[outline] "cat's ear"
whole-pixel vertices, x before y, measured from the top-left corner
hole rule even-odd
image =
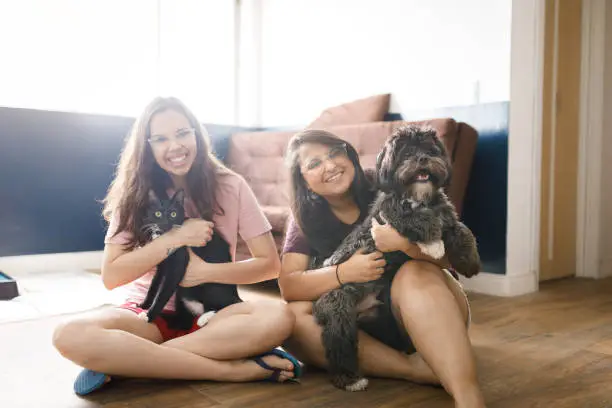
[[[183,205],[185,196],[184,190],[182,189],[178,189],[172,198],[171,202],[175,202],[180,204]]]
[[[154,189],[150,189],[148,193],[148,198],[150,203],[158,203],[159,201],[158,197],[157,196],[153,190]]]

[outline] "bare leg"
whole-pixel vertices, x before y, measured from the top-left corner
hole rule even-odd
[[[246,302],[232,305],[215,314],[203,328],[189,335],[173,339],[162,345],[169,347],[176,348],[217,360],[231,360],[256,355],[269,350],[281,344],[290,335],[294,325],[295,318],[287,306],[279,301],[261,301],[256,303]]]
[[[473,352],[466,328],[467,302],[460,288],[440,269],[428,262],[410,261],[403,265],[392,283],[391,296],[395,307],[416,348],[440,380],[445,389],[454,397],[457,407],[479,408],[485,406],[483,397],[478,382]]]
[[[418,354],[409,355],[389,347],[363,332],[359,331],[359,364],[365,375],[379,377],[403,379],[424,384],[439,384],[438,380],[431,370]],[[301,360],[307,363],[322,368],[327,366],[324,349],[321,340],[321,329],[312,316],[312,302],[293,302],[288,305],[296,315],[296,322],[292,336],[284,345]]]
[[[96,315],[87,317],[60,325],[56,330],[54,336],[54,345],[65,357],[79,365],[102,373],[132,377],[175,379],[192,379],[226,381],[247,381],[261,379],[269,376],[271,372],[260,367],[252,360],[243,360],[253,354],[245,354],[230,361],[220,361],[198,355],[182,349],[158,344],[163,340],[156,326],[139,319],[131,310],[107,309]],[[293,320],[282,316],[288,316],[287,310],[278,305],[281,312],[267,316],[257,316],[265,321],[272,320],[277,324],[274,333],[269,333],[270,337],[282,337],[277,333],[290,332]],[[278,381],[283,381],[292,376],[293,367],[289,361],[273,356],[263,358],[270,366],[284,370]],[[259,333],[255,334],[235,331],[226,339],[225,346],[231,348],[235,339],[251,338],[254,342]],[[185,337],[197,335],[198,331]],[[220,317],[219,322],[224,318]]]

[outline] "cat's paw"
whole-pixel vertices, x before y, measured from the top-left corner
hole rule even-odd
[[[428,244],[422,243],[417,243],[418,246],[423,254],[427,255],[435,259],[439,259],[443,257],[445,253],[445,248],[443,240],[439,240]]]
[[[138,314],[138,318],[145,321],[148,321],[148,315],[146,311],[143,311]]]
[[[205,326],[216,312],[214,311],[208,311],[200,316],[197,321],[197,325],[200,327],[201,327]]]

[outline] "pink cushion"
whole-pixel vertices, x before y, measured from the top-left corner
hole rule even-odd
[[[285,226],[291,210],[290,210],[289,206],[269,206],[263,205],[261,207],[264,214],[270,223],[272,227],[273,231],[283,233],[285,232]]]
[[[390,99],[390,94],[381,94],[362,99],[357,100],[336,106],[328,108],[322,112],[320,116],[311,123],[307,128],[324,128],[332,126],[339,126],[382,121],[389,109]]]

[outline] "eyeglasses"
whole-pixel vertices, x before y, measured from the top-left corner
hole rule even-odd
[[[347,157],[348,155],[346,144],[342,144],[337,146],[330,147],[328,154],[323,157],[315,157],[311,158],[301,167],[302,173],[311,173],[320,172],[323,168],[324,162],[328,160],[332,161],[335,159],[342,157]]]
[[[184,128],[178,130],[175,134],[174,140],[178,143],[182,144],[192,139],[195,135],[195,128]],[[165,147],[170,145],[172,138],[162,135],[154,135],[147,139],[151,146],[157,148]]]

